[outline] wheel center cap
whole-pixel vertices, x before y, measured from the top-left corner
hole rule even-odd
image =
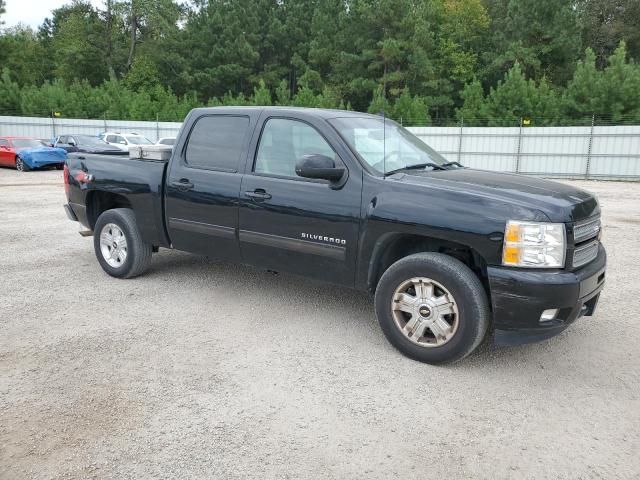
[[[113,242],[112,246],[114,249],[117,248],[117,243],[115,242]]]
[[[427,318],[430,316],[431,316],[432,312],[431,308],[425,305],[423,305],[419,307],[419,312],[420,316]]]

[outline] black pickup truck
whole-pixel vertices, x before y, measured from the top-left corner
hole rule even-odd
[[[187,116],[169,159],[154,160],[83,154],[70,154],[64,173],[68,204],[64,205],[69,218],[86,226],[85,235],[93,234],[96,257],[104,270],[113,277],[130,278],[142,273],[159,247],[172,248],[275,271],[284,271],[374,293],[375,310],[383,332],[394,346],[411,358],[434,364],[459,360],[473,351],[485,337],[492,336],[498,344],[515,344],[544,339],[560,332],[579,317],[592,315],[604,284],[606,255],[600,241],[600,209],[595,196],[571,186],[530,177],[466,168],[455,162],[449,162],[395,122],[377,116],[347,111],[265,107],[195,109]]]

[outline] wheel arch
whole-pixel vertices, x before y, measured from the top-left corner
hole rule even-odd
[[[89,191],[86,197],[87,219],[90,228],[93,230],[97,220],[102,213],[108,210],[118,208],[128,208],[133,210],[132,205],[128,198],[123,195],[111,192],[99,191]]]
[[[488,296],[490,295],[487,277],[487,263],[483,256],[471,246],[445,239],[425,235],[404,233],[387,233],[375,244],[368,267],[367,287],[370,292],[374,293],[382,275],[391,265],[401,259],[413,254],[424,252],[442,253],[457,259],[469,267],[481,281]]]

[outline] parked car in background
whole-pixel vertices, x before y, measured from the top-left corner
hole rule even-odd
[[[176,138],[177,137],[162,137],[164,138],[160,138],[156,143],[158,145],[165,145],[172,146],[175,144]]]
[[[110,145],[118,148],[123,151],[127,152],[129,151],[129,147],[139,145],[149,145],[153,144],[150,140],[143,136],[136,133],[105,132],[100,135],[100,138]]]
[[[79,134],[81,135],[61,135],[57,137],[54,146],[61,148],[69,152],[73,152],[92,153],[110,155],[122,155],[127,153],[119,148],[110,145],[98,137],[95,136]]]
[[[0,165],[7,166],[15,168],[19,171],[28,171],[34,169],[46,167],[54,167],[58,169],[62,169],[68,153],[63,149],[46,146],[41,140],[33,138],[17,137],[0,137]]]

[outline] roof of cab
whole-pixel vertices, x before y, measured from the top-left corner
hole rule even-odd
[[[311,115],[326,119],[345,117],[366,117],[379,118],[379,116],[361,112],[335,109],[311,108],[297,107],[275,106],[225,106],[223,107],[209,107],[197,108],[191,111],[198,114],[217,113],[223,113],[255,111],[264,111],[268,113],[283,114],[289,113]]]

